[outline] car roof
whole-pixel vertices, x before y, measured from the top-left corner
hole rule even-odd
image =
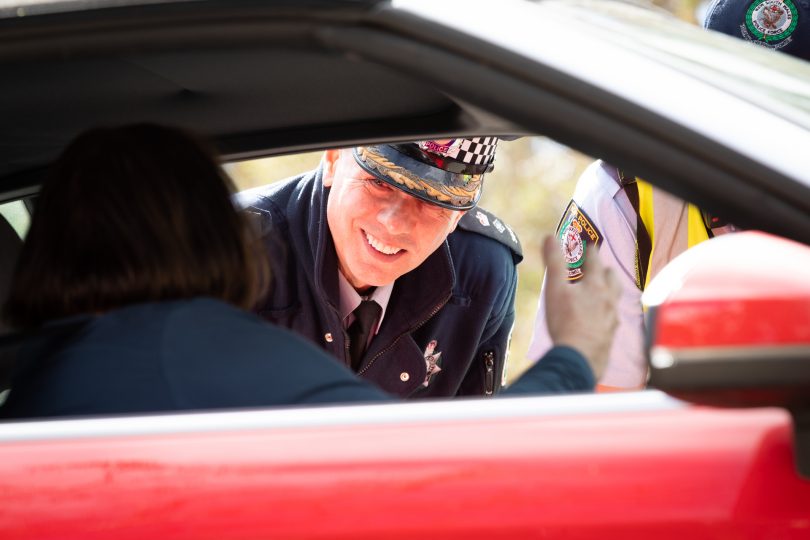
[[[10,17],[7,5],[0,20],[0,66],[5,74],[0,90],[0,201],[36,192],[43,169],[78,132],[93,126],[149,121],[185,126],[211,138],[227,158],[237,159],[334,146],[466,134],[545,134],[587,153],[613,161],[663,187],[737,221],[810,243],[809,156],[788,148],[808,141],[809,68],[797,60],[685,25],[626,3],[582,0],[502,1],[497,4],[403,0],[388,2],[271,2],[195,0],[166,2],[22,2],[23,16]]]

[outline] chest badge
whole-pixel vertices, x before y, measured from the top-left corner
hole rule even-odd
[[[426,376],[422,386],[426,387],[430,384],[432,377],[441,371],[440,362],[441,364],[441,352],[435,351],[437,344],[437,340],[431,340],[428,344],[424,352],[424,356],[426,364]]]

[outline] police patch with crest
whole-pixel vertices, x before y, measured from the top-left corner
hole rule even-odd
[[[583,265],[589,251],[601,244],[602,240],[602,235],[589,218],[572,199],[567,207],[558,226],[556,234],[567,266],[568,280],[572,281],[580,279],[583,275]]]
[[[791,40],[790,36],[794,33],[798,23],[798,11],[792,0],[755,0],[750,5],[746,13],[745,24],[742,28],[744,38],[761,43],[771,48],[781,48],[788,44]]]

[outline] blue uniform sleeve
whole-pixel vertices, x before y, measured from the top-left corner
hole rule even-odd
[[[583,392],[589,392],[593,390],[596,382],[593,373],[584,357],[575,349],[565,346],[555,346],[546,353],[539,362],[535,364],[501,394],[505,395],[548,394]]]
[[[256,316],[214,300],[200,299],[174,314],[166,326],[162,349],[165,375],[177,403],[184,408],[199,409],[349,402],[378,402],[392,399],[388,394],[359,378],[324,352],[287,330],[270,325]]]

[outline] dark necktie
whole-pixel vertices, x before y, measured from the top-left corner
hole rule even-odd
[[[382,310],[378,303],[372,300],[363,300],[360,304],[353,312],[355,319],[348,329],[349,341],[349,349],[351,360],[351,366],[353,371],[357,372],[360,367],[362,357],[369,339],[370,334]]]

